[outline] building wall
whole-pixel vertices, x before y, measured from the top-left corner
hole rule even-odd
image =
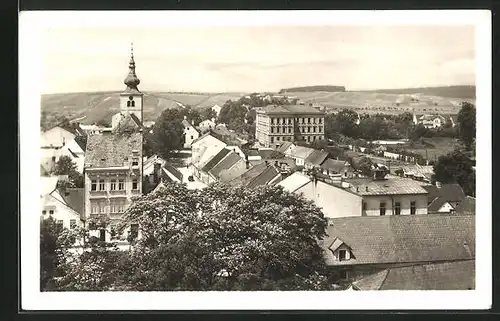
[[[362,198],[359,196],[344,190],[342,188],[333,186],[320,181],[315,184],[311,182],[297,190],[296,193],[302,193],[308,199],[313,201],[317,206],[321,208],[326,218],[348,217],[355,216],[362,216]]]
[[[243,159],[241,159],[230,168],[226,170],[223,170],[220,175],[220,181],[223,182],[227,182],[241,175],[247,170],[246,165],[246,161]]]
[[[202,133],[206,131],[211,129],[215,129],[216,123],[210,120],[206,120],[204,121],[203,121],[199,124],[199,128]]]
[[[199,138],[199,134],[197,130],[190,126],[184,129],[185,139],[184,148],[190,148],[191,146],[193,141]]]
[[[401,215],[410,215],[410,206],[412,201],[416,201],[416,214],[427,214],[427,197],[426,193],[421,195],[401,195],[389,196],[385,195],[367,196],[363,196],[363,200],[366,204],[366,209],[363,214],[363,216],[380,216],[380,203],[385,202],[386,211],[385,215],[393,215],[393,203],[400,202],[401,204]]]
[[[55,127],[42,133],[40,139],[40,147],[61,147],[65,144],[71,142],[75,137],[75,135],[66,130],[59,127]]]
[[[61,221],[64,227],[71,230],[71,220],[74,220],[76,226],[81,227],[84,225],[80,218],[80,214],[76,212],[62,202],[62,198],[57,190],[48,195],[42,196],[41,205],[41,209],[40,216],[44,219],[51,217],[57,221],[55,222]]]
[[[446,203],[441,206],[441,207],[438,211],[438,212],[443,213],[448,213],[455,209],[452,207],[450,203],[446,202]]]
[[[141,94],[132,94],[124,93],[120,95],[120,110],[123,112],[128,112],[132,114],[135,114],[142,123],[142,115],[143,99],[143,95]],[[130,102],[134,101],[134,106],[127,106],[127,102]]]

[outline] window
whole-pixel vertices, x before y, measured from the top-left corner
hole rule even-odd
[[[379,208],[380,214],[381,216],[385,215],[386,209],[386,203],[384,202],[380,202],[380,210]]]
[[[274,119],[272,117],[270,120],[271,125],[272,124],[274,124]]]
[[[118,203],[115,201],[111,201],[110,204],[110,213],[118,213]]]
[[[280,129],[278,126],[276,129],[276,133],[280,133]]]
[[[319,124],[322,124],[322,118],[319,118]]]
[[[271,127],[270,132],[273,133],[274,133],[274,127]]]
[[[74,229],[76,226],[76,219],[71,219],[70,222],[70,229]]]
[[[313,132],[316,132],[316,128],[318,127],[314,126],[313,127]]]
[[[57,226],[62,227],[63,227],[63,220],[57,220],[57,224],[56,222]]]
[[[288,124],[291,124],[292,123],[292,119],[290,117],[288,120]]]
[[[288,127],[288,133],[292,133],[292,128],[290,127]]]
[[[43,210],[42,213],[44,215],[48,212],[45,210]]]
[[[139,161],[138,158],[133,158],[132,162],[132,166],[138,166]]]
[[[308,125],[307,130],[308,133],[311,132],[311,126],[309,126]]]
[[[105,190],[105,181],[103,180],[99,180],[99,190],[101,191]]]
[[[340,250],[339,251],[339,261],[343,261],[347,260],[347,250],[343,249],[342,249]]]
[[[312,123],[311,122],[311,118],[308,118],[308,124]]]
[[[190,139],[193,140],[194,138],[193,134],[192,136],[191,134]]]
[[[138,181],[137,179],[133,179],[132,184],[132,188],[133,190],[137,190],[138,188]]]
[[[276,139],[276,141],[279,141],[280,140],[280,136],[277,136]]]
[[[98,212],[98,207],[96,203],[92,203],[91,206],[91,213],[93,214],[97,214]]]
[[[49,210],[49,214],[52,214],[50,215],[54,214],[54,210]]]
[[[112,179],[110,182],[110,190],[112,191],[116,190],[116,179]]]
[[[131,101],[131,107],[135,107],[135,101]]]
[[[416,203],[415,201],[411,201],[410,206],[410,213],[411,215],[415,215],[416,213]]]
[[[270,137],[270,142],[273,143],[274,141],[274,137]]]
[[[394,214],[396,215],[400,215],[401,213],[401,203],[399,202],[395,202]]]
[[[104,213],[105,213],[105,209],[106,205],[105,202],[101,202],[99,205],[99,210],[101,214]]]
[[[96,191],[97,189],[97,182],[96,180],[92,180],[91,183],[91,189],[92,191]]]
[[[125,201],[122,201],[118,203],[118,211],[119,213],[123,213],[124,211],[125,205]]]
[[[362,204],[362,211],[366,211],[367,205],[367,203],[363,201]]]
[[[323,127],[321,126],[318,127],[318,131],[320,134],[323,130]]]
[[[118,184],[118,190],[124,190],[124,179],[119,179]]]
[[[131,102],[129,101],[127,101],[127,107],[130,107],[131,106]]]

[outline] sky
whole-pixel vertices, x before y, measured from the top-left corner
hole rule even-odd
[[[345,86],[347,90],[358,90],[475,84],[475,45],[474,26],[451,25],[447,26],[412,25],[390,26],[332,26],[208,27],[116,28],[108,27],[52,28],[43,33],[42,50],[42,93],[54,93],[123,90],[125,86],[123,81],[128,72],[131,42],[133,42],[137,76],[142,80],[138,88],[142,91],[248,92],[276,91],[288,87],[318,85],[334,85]]]

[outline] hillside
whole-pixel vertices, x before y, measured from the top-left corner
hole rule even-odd
[[[55,94],[42,95],[41,100],[41,111],[46,113],[48,123],[55,123],[55,116],[64,116],[70,119],[81,118],[80,122],[84,124],[92,124],[100,120],[111,121],[111,117],[119,111],[119,96],[120,92],[98,92]],[[237,100],[245,93],[176,93],[154,92],[144,92],[144,120],[147,121],[155,120],[165,108],[175,108],[181,105],[190,105],[197,108],[203,108],[212,106],[216,104],[222,105],[228,100]]]
[[[279,93],[280,94],[292,92],[319,92],[317,91],[326,92],[345,92],[346,90],[344,86],[338,86],[322,85],[319,85],[315,86],[309,86],[299,87],[285,88],[280,90]]]
[[[392,89],[383,89],[364,91],[365,92],[385,93],[392,94],[419,94],[433,96],[438,96],[452,98],[475,99],[476,95],[476,90],[475,86],[444,86],[442,87],[428,87],[414,88]]]

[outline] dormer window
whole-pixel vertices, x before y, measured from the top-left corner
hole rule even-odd
[[[347,250],[343,249],[342,249],[340,250],[339,251],[339,261],[345,261],[347,257]]]

